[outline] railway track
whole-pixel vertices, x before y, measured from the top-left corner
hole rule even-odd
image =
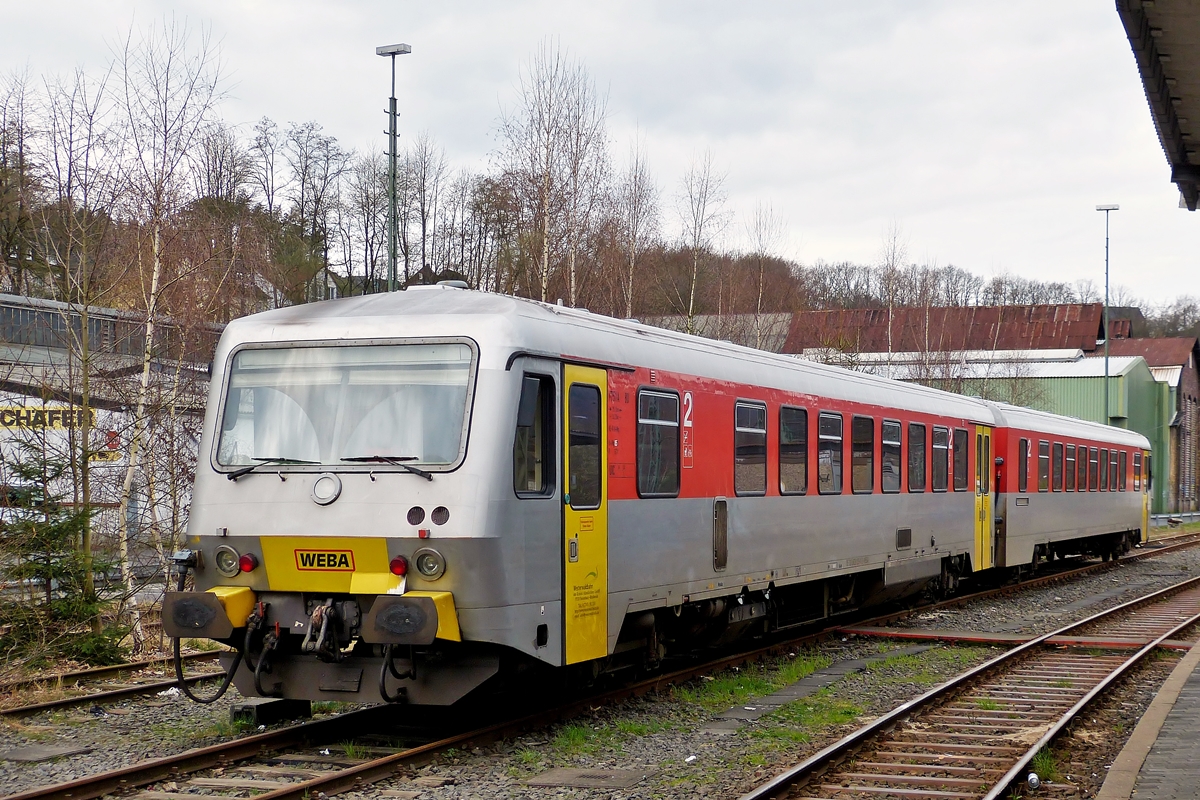
[[[1025,782],[1035,756],[1065,729],[1085,708],[1165,642],[1200,621],[1200,578],[1194,578],[1071,624],[1022,644],[901,706],[744,795],[742,800],[844,800],[848,798],[917,797],[935,800],[998,800]],[[1101,636],[1118,640],[1139,638],[1145,643],[1133,653],[1107,648],[1063,648],[1052,641],[1069,635]]]
[[[5,800],[86,800],[119,791],[136,800],[180,800],[180,792],[146,789],[130,794],[131,789],[165,783],[214,790],[246,789],[260,791],[255,800],[299,800],[333,794],[391,778],[424,763],[447,749],[481,745],[579,715],[600,704],[614,703],[692,680],[699,676],[770,657],[816,641],[838,629],[833,628],[779,641],[764,647],[691,666],[608,691],[488,724],[472,726],[469,720],[460,720],[460,728],[431,739],[431,719],[404,718],[404,708],[378,706],[328,719],[294,725],[68,782],[39,788],[8,796]],[[908,615],[1055,582],[1114,567],[1119,562],[1100,562],[874,618],[864,622],[881,624]],[[1139,549],[1125,557],[1133,560],[1167,553],[1200,543],[1200,535],[1191,535],[1158,547]],[[1030,642],[1013,652],[1036,645],[1049,637],[1099,619],[1114,609]],[[350,758],[344,753],[380,754],[379,758]],[[197,775],[215,768],[221,769],[221,776]],[[365,730],[379,733],[365,738],[360,735]]]
[[[137,681],[125,684],[109,685],[98,691],[93,691],[0,709],[0,717],[18,717],[40,712],[88,704],[100,704],[165,691],[178,684],[173,676],[168,680]],[[171,660],[156,659],[54,674],[0,684],[0,694],[10,694],[37,688],[68,688],[110,679],[156,667],[171,669]],[[184,655],[185,663],[203,663],[216,660],[218,653],[213,651]],[[188,677],[187,681],[191,684],[223,676],[219,670]]]

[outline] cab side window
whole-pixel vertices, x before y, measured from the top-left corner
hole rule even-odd
[[[908,492],[913,493],[926,492],[926,439],[927,429],[925,425],[917,423],[910,423],[908,434]]]
[[[820,494],[842,494],[842,486],[843,418],[840,414],[828,413],[820,413],[818,420],[818,488]]]
[[[555,483],[555,446],[554,383],[548,376],[524,375],[518,409],[513,450],[513,487],[517,495],[523,497],[543,497],[553,494]]]
[[[779,466],[780,494],[805,494],[807,490],[807,435],[808,417],[805,409],[783,406],[780,411]]]
[[[883,421],[881,428],[881,490],[886,493],[896,493],[900,491],[901,483],[901,423],[893,421]]]
[[[766,409],[763,405],[739,402],[735,406],[735,458],[734,473],[735,493],[739,495],[760,495],[766,492]]]

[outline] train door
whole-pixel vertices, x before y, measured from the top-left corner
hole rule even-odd
[[[607,376],[605,370],[564,364],[564,444],[563,495],[564,573],[563,594],[565,663],[569,664],[604,657],[607,653],[607,572],[608,564],[606,455],[607,425]]]
[[[992,428],[985,426],[976,426],[975,503],[975,539],[972,560],[973,568],[977,571],[990,568],[994,565],[993,556],[993,514],[991,489],[992,475],[991,439]]]
[[[1144,451],[1142,457],[1141,474],[1142,508],[1141,542],[1149,542],[1149,518],[1150,514],[1151,452]]]

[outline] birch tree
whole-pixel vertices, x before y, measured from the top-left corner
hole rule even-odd
[[[726,196],[724,189],[725,175],[716,171],[712,152],[706,149],[702,154],[694,157],[681,182],[681,189],[678,199],[678,209],[682,225],[682,240],[690,258],[691,273],[686,310],[686,333],[695,334],[696,296],[702,261],[711,251],[716,239],[727,223],[728,217],[724,207]]]

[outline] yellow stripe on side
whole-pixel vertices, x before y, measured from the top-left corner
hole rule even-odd
[[[436,638],[458,642],[462,640],[452,593],[448,592],[420,591],[405,592],[405,597],[426,597],[433,600],[438,616],[438,626]]]
[[[400,577],[390,574],[387,540],[379,538],[319,537],[264,537],[259,540],[270,591],[384,594],[400,585]]]
[[[256,596],[253,590],[247,587],[225,586],[218,586],[206,590],[215,595],[221,603],[227,616],[235,629],[245,627],[247,618],[253,610],[256,600]]]

